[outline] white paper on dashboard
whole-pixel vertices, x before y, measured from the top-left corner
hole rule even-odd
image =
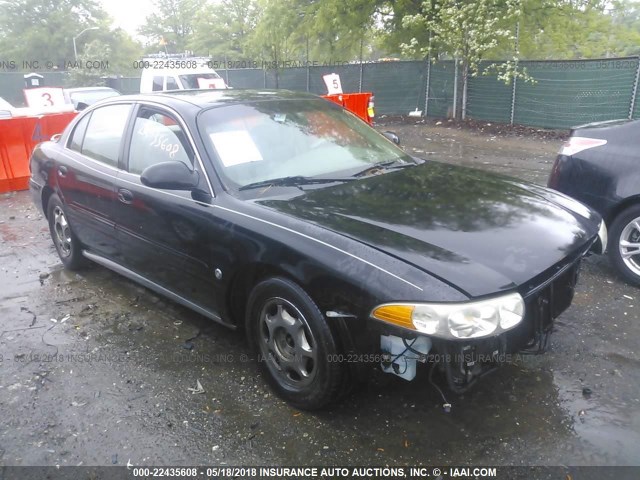
[[[210,137],[219,156],[224,166],[228,167],[241,164],[257,161],[262,161],[263,159],[253,140],[247,131],[240,130],[238,131],[230,131],[211,133]]]

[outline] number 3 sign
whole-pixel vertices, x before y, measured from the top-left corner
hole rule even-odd
[[[327,87],[328,93],[329,95],[334,94],[341,94],[343,93],[341,85],[340,78],[338,74],[332,73],[333,74],[323,75],[323,79]]]
[[[42,87],[44,88],[23,89],[24,96],[28,106],[32,108],[38,108],[59,107],[65,105],[65,102],[62,88],[54,87]]]

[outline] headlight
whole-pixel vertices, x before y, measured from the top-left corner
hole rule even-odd
[[[371,314],[373,318],[431,336],[447,339],[467,339],[484,337],[498,334],[513,328],[521,322],[524,317],[524,301],[518,293],[512,293],[505,295],[485,300],[459,303],[407,304],[385,304],[374,308]]]

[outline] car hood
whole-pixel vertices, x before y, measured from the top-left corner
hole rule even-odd
[[[310,189],[294,197],[257,200],[260,204],[351,238],[405,261],[437,277],[472,297],[486,295],[521,285],[583,247],[597,234],[599,218],[583,205],[532,184],[477,170],[434,162],[428,162],[423,165],[326,188],[301,187]]]

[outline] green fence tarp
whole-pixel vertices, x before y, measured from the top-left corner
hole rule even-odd
[[[483,75],[490,62],[480,63],[481,75],[468,78],[466,112],[469,119],[510,123],[513,114],[513,123],[548,128],[565,128],[590,122],[626,118],[632,113],[634,118],[640,118],[640,87],[636,89],[635,105],[632,100],[639,64],[638,57],[595,60],[563,61],[524,61],[519,63],[535,81],[517,80],[514,98],[513,87],[497,80],[495,73]],[[372,63],[285,68],[278,71],[257,69],[217,70],[232,88],[281,88],[318,94],[326,94],[323,74],[339,73],[344,93],[367,91],[374,93],[377,115],[407,114],[417,109],[424,113],[426,103],[428,116],[437,118],[452,117],[454,110],[455,65],[453,61],[432,62],[430,67],[426,61],[396,61]],[[0,96],[18,106],[23,104],[23,74],[15,72],[0,73]],[[108,79],[108,84],[125,94],[139,92],[139,77],[120,77]],[[46,85],[65,86],[65,72],[44,73]],[[463,92],[461,71],[458,76],[457,115],[462,111]]]
[[[453,61],[444,61],[444,62],[431,63],[429,77],[429,89],[427,114],[431,117],[444,118],[451,116],[452,112],[454,91],[455,67]]]
[[[529,74],[537,82],[531,83],[521,81],[517,82],[514,123],[552,128],[566,128],[592,122],[628,118],[630,111],[633,84],[638,66],[638,58],[550,62],[522,62]]]
[[[469,75],[468,79],[467,94],[467,102],[466,113],[469,118],[486,120],[503,123],[509,123],[511,119],[511,108],[513,93],[513,86],[497,80],[495,74],[487,75],[487,65],[481,65],[477,76],[473,76]]]
[[[372,92],[375,96],[375,107],[376,115],[393,114],[406,114],[417,109],[424,110],[426,79],[426,62],[382,62],[382,63],[364,64],[363,91]]]

